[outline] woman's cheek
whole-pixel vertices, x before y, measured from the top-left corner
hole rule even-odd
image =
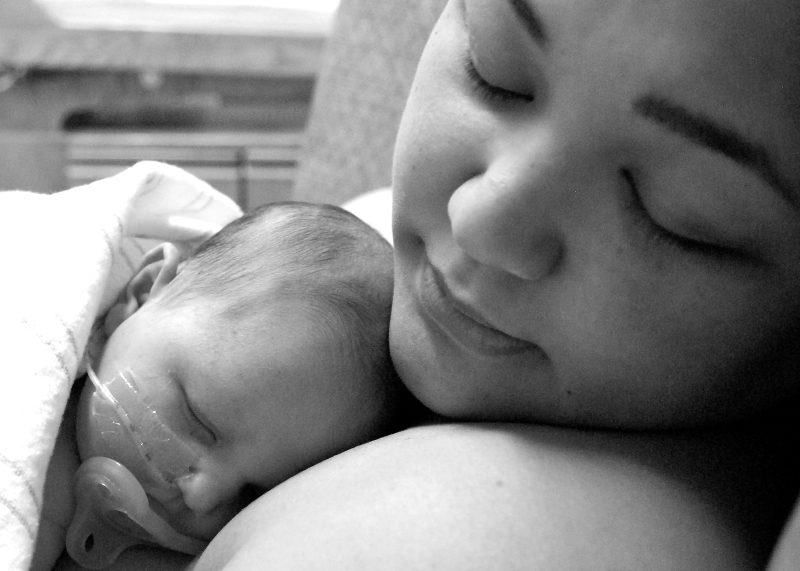
[[[447,204],[452,194],[465,182],[485,171],[487,134],[492,130],[485,122],[489,118],[482,114],[464,80],[461,64],[466,37],[451,14],[453,7],[448,6],[422,56],[399,130],[394,161],[395,220],[407,219],[421,233],[425,233],[433,225],[438,228],[447,222]]]

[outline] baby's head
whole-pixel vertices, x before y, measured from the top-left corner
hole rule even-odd
[[[362,222],[339,207],[294,203],[279,203],[260,208],[225,227],[184,261],[175,247],[165,244],[148,254],[144,264],[107,317],[108,342],[95,369],[100,383],[108,383],[127,370],[143,398],[142,409],[152,409],[164,425],[198,454],[180,477],[155,464],[171,485],[144,485],[154,509],[183,534],[208,539],[258,492],[270,488],[319,461],[387,433],[394,429],[407,395],[394,373],[388,353],[388,328],[392,290],[392,249],[386,241]],[[114,456],[99,437],[78,437],[83,459],[92,455]],[[119,459],[123,464],[136,462],[137,450],[130,449]],[[141,481],[149,479],[129,467]]]
[[[729,421],[770,410],[800,395],[800,31],[800,4],[795,0],[450,0],[421,59],[399,133],[394,164],[394,242],[397,264],[391,334],[392,355],[401,377],[426,406],[453,418],[530,421],[587,426],[642,428],[691,426]]]

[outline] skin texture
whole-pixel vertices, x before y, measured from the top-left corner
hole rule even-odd
[[[391,337],[394,360],[404,381],[427,406],[446,416],[465,419],[512,420],[618,428],[681,427],[741,418],[797,396],[800,265],[799,155],[800,147],[798,10],[794,2],[772,1],[769,8],[742,1],[615,2],[540,1],[524,4],[537,12],[544,40],[534,41],[508,1],[462,0],[450,2],[427,47],[403,119],[395,154],[395,242],[397,273]],[[698,120],[672,128],[669,122],[678,106],[763,146],[782,185],[778,190],[753,168],[685,134]],[[514,94],[486,95],[464,69],[469,58],[482,80]]]
[[[734,431],[697,435],[594,432],[529,425],[439,425],[416,428],[358,447],[296,476],[259,499],[227,525],[201,557],[194,571],[275,569],[296,570],[316,569],[451,570],[509,569],[730,570],[762,568],[785,512],[787,493],[762,482],[786,471],[786,453],[779,455],[768,432]]]

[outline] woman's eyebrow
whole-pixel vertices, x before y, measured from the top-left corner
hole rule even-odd
[[[732,129],[719,124],[707,116],[694,112],[660,97],[646,95],[636,100],[632,108],[639,114],[692,141],[724,155],[754,172],[776,190],[792,206],[797,207],[797,197],[790,185],[777,170],[767,150],[763,145],[749,141]]]
[[[515,14],[521,22],[528,33],[534,41],[544,47],[548,43],[548,39],[545,33],[541,20],[532,7],[528,4],[527,0],[508,0]]]

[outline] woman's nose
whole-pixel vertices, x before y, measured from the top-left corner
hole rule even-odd
[[[555,205],[564,202],[563,184],[542,169],[521,166],[519,161],[496,161],[482,174],[466,182],[453,193],[448,204],[448,213],[455,242],[469,256],[482,264],[496,268],[526,280],[539,280],[553,272],[564,255],[564,242],[554,214]]]

